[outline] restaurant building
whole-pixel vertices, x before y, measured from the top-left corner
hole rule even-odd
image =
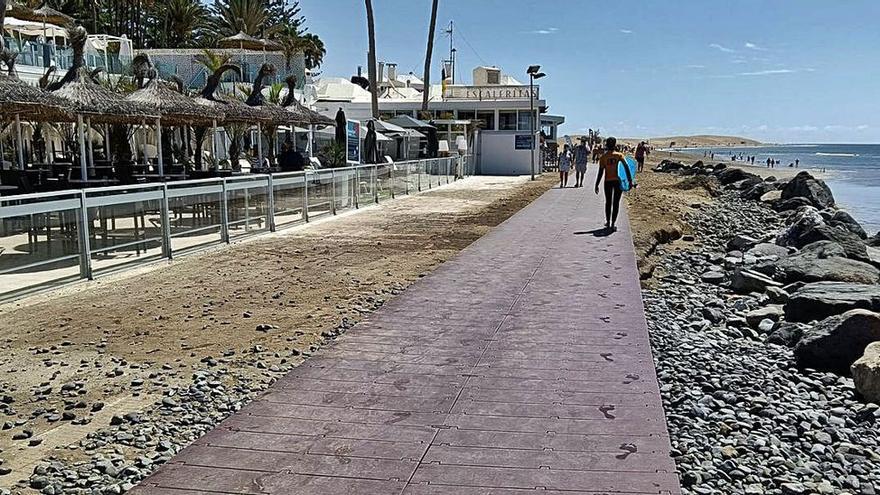
[[[564,116],[546,114],[547,102],[540,95],[540,86],[524,84],[495,67],[478,67],[473,70],[473,83],[468,85],[438,84],[429,86],[429,112],[421,111],[424,83],[412,74],[397,75],[396,65],[379,63],[377,78],[380,91],[379,104],[380,115],[383,120],[397,116],[404,115],[430,122],[438,129],[441,151],[474,153],[478,173],[494,175],[523,175],[531,173],[531,129],[535,128],[535,138],[540,142],[542,133],[547,140],[555,140],[558,126],[564,123]],[[371,118],[370,92],[345,78],[323,78],[315,82],[311,99],[316,110],[332,118],[341,107],[349,119],[364,120]],[[532,126],[530,107],[535,109],[534,116],[539,116],[538,125]],[[536,163],[540,163],[540,151],[536,149]]]

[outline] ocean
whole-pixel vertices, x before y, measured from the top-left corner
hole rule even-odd
[[[705,150],[714,151],[716,159],[729,160],[732,155],[742,153],[747,156],[755,155],[755,165],[761,165],[769,158],[780,161],[779,168],[786,168],[797,159],[799,163],[799,169],[812,170],[825,170],[827,174],[825,181],[831,188],[837,203],[855,217],[870,235],[880,231],[880,144],[794,144],[789,145],[725,148],[690,148],[679,150],[683,152],[702,154]]]

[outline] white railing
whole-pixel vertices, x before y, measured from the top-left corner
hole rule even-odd
[[[230,177],[96,188],[0,197],[0,300],[12,299],[53,286],[176,256],[243,237],[301,224],[316,218],[439,187],[474,173],[474,160],[467,156],[274,174],[255,174]]]

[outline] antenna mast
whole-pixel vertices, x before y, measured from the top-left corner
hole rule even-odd
[[[452,84],[455,84],[455,55],[456,51],[454,47],[453,41],[454,35],[454,23],[451,19],[448,26],[444,33],[449,36],[449,61],[451,65],[451,75]]]

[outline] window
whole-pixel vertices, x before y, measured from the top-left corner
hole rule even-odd
[[[476,113],[475,111],[467,110],[459,110],[458,113],[458,119],[461,120],[475,120],[476,118]]]
[[[518,130],[523,131],[528,131],[532,129],[532,119],[530,119],[530,111],[526,110],[520,110],[518,113]]]
[[[397,116],[404,115],[408,116],[413,117],[415,112],[410,110],[395,110],[394,114]]]
[[[498,130],[517,130],[517,111],[499,111],[499,121]]]
[[[486,111],[484,112],[477,112],[476,117],[477,119],[482,121],[483,123],[482,129],[487,130],[495,130],[495,126],[494,111]]]

